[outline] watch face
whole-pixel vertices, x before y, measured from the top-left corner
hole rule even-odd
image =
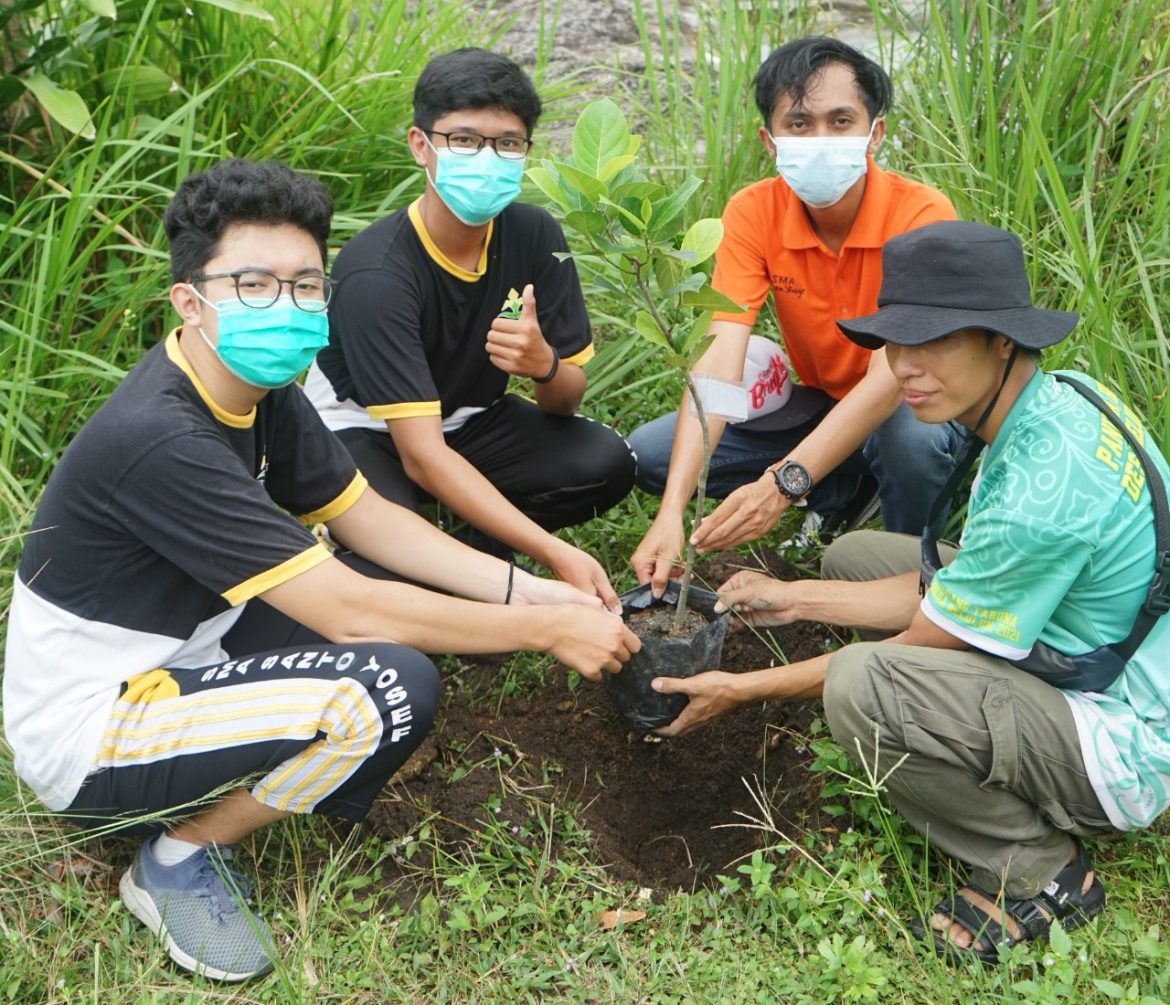
[[[810,474],[803,466],[796,462],[788,462],[777,471],[777,480],[783,492],[791,498],[798,499],[802,498],[811,490],[812,482]]]

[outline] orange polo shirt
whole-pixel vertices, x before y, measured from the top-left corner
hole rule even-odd
[[[865,191],[853,226],[839,253],[833,254],[814,233],[804,206],[780,176],[765,179],[735,193],[723,213],[724,235],[717,252],[712,286],[748,310],[739,315],[717,314],[716,319],[753,325],[760,307],[771,290],[787,356],[801,381],[840,399],[864,377],[871,353],[846,339],[834,322],[875,312],[881,277],[881,249],[888,238],[929,223],[956,218],[950,201],[935,189],[881,169],[869,159]]]

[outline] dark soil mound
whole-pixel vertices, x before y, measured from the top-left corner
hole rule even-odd
[[[460,687],[451,687],[433,735],[375,806],[367,824],[388,838],[414,832],[426,820],[449,852],[485,829],[489,815],[519,828],[532,809],[534,796],[545,803],[575,804],[575,818],[592,832],[596,859],[616,878],[652,888],[657,894],[707,883],[768,840],[741,815],[761,816],[749,788],[766,801],[775,820],[791,838],[803,832],[815,815],[816,791],[805,769],[811,757],[802,740],[820,704],[809,702],[743,708],[707,728],[670,741],[634,732],[625,724],[603,688],[584,682],[571,689],[564,673],[550,670],[534,695],[484,705],[482,682],[499,672],[501,661],[479,659],[460,675]],[[781,662],[751,630],[729,631],[722,666],[729,671],[761,668]],[[828,634],[820,625],[798,624],[768,632],[787,660],[796,661],[822,652]],[[705,579],[718,586],[740,557],[728,554],[706,564]]]

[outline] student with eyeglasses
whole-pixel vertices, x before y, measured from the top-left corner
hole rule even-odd
[[[543,208],[517,202],[541,102],[530,80],[513,61],[497,54],[469,47],[441,55],[424,67],[414,91],[414,121],[406,134],[411,155],[426,177],[422,197],[364,229],[341,249],[332,272],[337,288],[330,310],[330,341],[308,374],[305,391],[381,494],[411,508],[435,499],[466,524],[463,532],[474,545],[499,555],[523,554],[617,610],[617,597],[598,561],[552,533],[588,520],[618,503],[632,488],[636,462],[626,441],[612,429],[577,413],[586,387],[584,365],[595,353],[578,275],[559,226]]]
[[[324,812],[357,821],[431,728],[438,695],[437,672],[424,653],[548,652],[592,679],[618,668],[641,644],[596,597],[469,548],[373,491],[342,444],[326,429],[294,380],[324,345],[334,286],[324,273],[333,203],[320,183],[280,165],[235,160],[185,179],[165,213],[173,280],[169,296],[182,324],[145,355],[73,440],[45,486],[15,577],[3,678],[4,727],[18,774],[47,807],[77,824],[146,837],[119,888],[127,909],[159,935],[176,963],[214,979],[242,980],[271,970],[277,949],[266,925],[249,904],[250,883],[233,857],[237,843],[256,829],[293,813]],[[332,553],[309,527],[323,523],[339,550]]]

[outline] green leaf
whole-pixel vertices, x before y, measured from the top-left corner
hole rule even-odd
[[[117,14],[114,0],[82,0],[82,3],[97,15],[107,17],[116,20]]]
[[[615,157],[602,165],[598,173],[598,177],[603,181],[607,182],[615,176],[626,167],[633,163],[634,159],[634,155],[628,154]]]
[[[686,356],[689,362],[694,362],[706,349],[710,341],[714,336],[710,335],[708,331],[713,315],[712,311],[703,311],[697,318],[684,337],[681,349],[682,354]]]
[[[574,163],[577,168],[597,179],[603,178],[602,171],[613,158],[632,156],[630,132],[626,118],[616,103],[607,98],[592,102],[584,109],[573,131],[571,143]]]
[[[1125,989],[1120,985],[1112,981],[1099,979],[1094,978],[1093,983],[1096,988],[1108,997],[1114,999],[1122,999],[1125,995]]]
[[[598,236],[605,232],[608,222],[604,215],[590,210],[578,210],[567,213],[564,221],[566,226],[582,234],[593,236]]]
[[[654,199],[662,197],[664,190],[660,184],[644,180],[636,180],[611,188],[610,197],[615,200],[623,200],[627,199],[640,201],[645,198]]]
[[[704,311],[695,318],[687,337],[688,341],[708,337],[707,333],[713,318],[713,312],[709,311]]]
[[[274,21],[274,17],[261,7],[246,0],[195,0],[197,2],[220,8],[234,13],[269,21]]]
[[[556,176],[546,161],[545,164],[531,167],[526,172],[527,176],[550,201],[565,211],[570,208],[562,192]]]
[[[562,182],[565,183],[579,195],[590,201],[596,202],[608,194],[608,189],[604,182],[572,165],[560,161],[556,166]]]
[[[686,306],[702,310],[709,310],[732,313],[742,313],[743,308],[732,300],[712,288],[708,285],[704,285],[699,291],[682,294],[682,302]]]
[[[90,113],[84,101],[77,92],[60,87],[42,73],[36,72],[24,80],[24,84],[33,94],[46,112],[66,129],[87,139],[94,139],[95,132]]]
[[[661,330],[659,326],[648,312],[643,310],[636,313],[634,324],[634,328],[642,338],[672,353],[673,348]]]
[[[695,264],[702,263],[713,255],[722,239],[723,233],[723,225],[721,220],[716,218],[705,218],[697,221],[688,229],[681,245],[682,250],[693,252],[695,256],[694,260]]]
[[[660,292],[660,297],[664,299],[675,297],[688,293],[696,293],[702,290],[706,279],[702,273],[693,273],[684,277],[673,286]]]
[[[680,221],[688,201],[701,183],[698,178],[693,176],[687,178],[679,187],[663,199],[655,203],[653,217],[649,225],[652,238],[656,240],[672,238],[680,225]]]
[[[1059,921],[1054,921],[1050,930],[1049,937],[1049,942],[1052,949],[1058,954],[1064,957],[1070,956],[1072,946],[1070,938]]]
[[[656,254],[652,261],[652,266],[659,291],[666,291],[672,289],[683,280],[687,272],[685,266],[666,255]]]
[[[624,221],[631,225],[627,228],[632,233],[641,234],[645,229],[645,225],[642,220],[626,209],[612,200],[603,197],[599,200],[601,205],[609,207],[621,216]]]
[[[97,78],[102,89],[106,91],[133,91],[135,97],[147,101],[156,100],[170,93],[174,87],[174,82],[162,69],[148,65],[128,65],[104,70]]]

